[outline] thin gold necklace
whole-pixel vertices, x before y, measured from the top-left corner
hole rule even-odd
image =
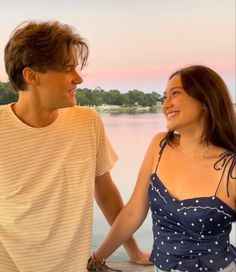
[[[209,154],[208,152],[211,146],[209,145],[207,145],[204,149],[199,152],[188,152],[181,149],[180,145],[178,145],[176,150],[179,154],[180,155],[187,159],[201,159],[206,158]]]

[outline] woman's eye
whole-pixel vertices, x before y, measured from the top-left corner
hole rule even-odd
[[[180,92],[176,90],[172,92],[173,97],[174,96],[177,96]]]

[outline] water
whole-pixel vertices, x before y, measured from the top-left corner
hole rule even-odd
[[[102,115],[102,119],[104,123],[107,134],[113,146],[119,157],[118,161],[115,165],[112,171],[112,177],[118,187],[123,199],[125,203],[129,200],[134,188],[138,172],[146,150],[154,135],[159,132],[166,130],[166,123],[163,114],[159,113],[160,114],[142,113],[144,114],[138,114]],[[94,224],[93,249],[97,248],[98,246],[104,238],[109,229],[109,227],[105,220],[103,215],[95,203]],[[138,231],[134,235],[140,246],[144,250],[150,251],[152,246],[152,241],[151,216],[149,212],[145,221]],[[110,259],[123,260],[127,259],[127,255],[121,246],[112,256]],[[231,235],[231,242],[236,246],[236,240],[235,225],[233,225],[233,231]]]

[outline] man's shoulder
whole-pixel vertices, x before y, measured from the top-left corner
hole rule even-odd
[[[10,104],[3,104],[5,105],[0,105],[0,110],[2,111],[9,107]]]
[[[97,115],[97,113],[95,109],[91,107],[79,106],[72,106],[74,107],[70,107],[62,109],[61,110],[63,113],[68,114],[83,115],[81,114],[86,115]]]
[[[91,107],[87,107],[76,106],[68,108],[62,109],[61,108],[61,112],[63,115],[68,117],[68,119],[73,119],[79,121],[77,120],[86,121],[84,120],[90,121],[99,119],[99,115],[97,111],[93,108]]]
[[[5,114],[9,107],[9,104],[4,104],[6,105],[0,105],[0,118]]]

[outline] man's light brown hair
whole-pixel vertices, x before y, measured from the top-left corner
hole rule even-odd
[[[65,24],[62,24],[57,21],[38,22],[32,21],[27,23],[22,24],[15,29],[6,45],[4,53],[5,66],[9,79],[15,90],[27,90],[27,85],[24,79],[22,72],[25,67],[29,67],[38,72],[45,72],[49,70],[59,71],[63,71],[69,63],[71,66],[72,50],[73,46],[78,48],[78,61],[81,70],[85,66],[88,58],[89,51],[88,46],[84,39],[71,27]]]

